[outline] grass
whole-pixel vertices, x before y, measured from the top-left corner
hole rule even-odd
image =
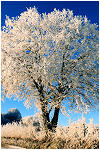
[[[1,144],[3,148],[5,144],[6,145],[12,145],[17,146],[28,149],[99,149],[99,129],[98,127],[93,125],[92,123],[88,124],[87,125],[85,121],[80,120],[71,124],[67,127],[62,127],[58,126],[55,133],[49,132],[48,131],[48,136],[45,136],[45,132],[42,127],[40,127],[40,131],[37,132],[33,126],[29,124],[30,125],[26,126],[19,124],[8,124],[2,127],[1,130],[2,131],[1,134],[2,138],[1,139]]]
[[[80,139],[80,140],[76,142],[72,142],[71,140],[67,141],[67,144],[65,140],[59,139],[54,140],[53,138],[53,140],[49,139],[46,139],[41,141],[30,139],[13,138],[1,138],[1,146],[4,147],[6,145],[12,145],[22,147],[28,149],[99,149],[99,141],[97,140],[92,141],[88,143],[87,141],[83,140]]]

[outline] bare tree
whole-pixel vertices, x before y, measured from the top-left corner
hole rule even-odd
[[[98,34],[98,26],[95,24],[91,24],[87,17],[77,16],[73,16],[73,12],[69,10],[64,9],[61,11],[54,9],[54,11],[50,13],[39,14],[35,7],[28,9],[24,12],[18,17],[10,19],[8,16],[2,31],[1,45],[2,51],[2,79],[3,95],[9,97],[13,96],[19,99],[23,99],[25,106],[30,107],[35,103],[41,110],[45,128],[52,130],[56,128],[58,120],[59,113],[60,109],[64,114],[70,110],[76,110],[85,111],[89,108],[96,106],[98,99]],[[50,113],[53,109],[54,113],[50,121]]]

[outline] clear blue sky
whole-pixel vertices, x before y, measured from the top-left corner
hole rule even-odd
[[[91,19],[91,23],[95,23],[99,24],[99,2],[97,1],[2,1],[1,4],[1,28],[5,23],[5,21],[6,15],[10,17],[10,18],[13,17],[19,16],[22,12],[26,11],[27,8],[32,7],[36,7],[39,13],[44,13],[44,12],[48,13],[54,10],[54,8],[61,10],[64,8],[67,9],[73,10],[75,16],[76,15],[80,15],[85,16],[85,14],[90,21]],[[17,108],[21,113],[23,118],[25,116],[33,115],[35,111],[34,107],[31,109],[27,110],[23,104],[22,100],[21,102],[6,99],[5,103],[3,102],[1,102],[1,111],[2,113],[6,113],[9,109],[13,108]],[[94,120],[94,124],[99,124],[99,112],[97,111],[93,111],[91,110],[87,115],[83,115],[86,117],[87,123],[89,122],[89,118],[93,118]],[[68,125],[68,120],[69,120],[68,116],[67,118],[60,113],[59,120],[58,124],[59,123],[61,125]],[[70,116],[72,120],[76,120],[81,117],[81,114],[74,113]]]

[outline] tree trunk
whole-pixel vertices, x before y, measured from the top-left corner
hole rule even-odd
[[[57,126],[59,113],[60,108],[58,107],[56,107],[54,111],[54,115],[50,123],[49,114],[50,114],[47,109],[47,105],[49,104],[45,101],[45,96],[44,95],[42,82],[41,77],[38,79],[39,83],[37,83],[33,78],[33,81],[36,87],[37,88],[40,95],[40,99],[42,114],[44,125],[44,127],[46,131],[47,134],[49,130],[53,132],[54,132]]]
[[[50,122],[48,110],[47,112],[47,105],[45,103],[41,102],[41,107],[43,120],[45,130],[48,130]]]
[[[50,123],[49,114],[49,113],[45,111],[43,107],[45,106],[42,106],[42,114],[44,125],[45,130],[48,132],[48,131],[55,132],[57,126],[59,113],[60,108],[55,108],[54,115]]]
[[[58,121],[59,113],[60,108],[55,108],[54,115],[51,122],[52,131],[55,132],[55,130],[57,126]]]

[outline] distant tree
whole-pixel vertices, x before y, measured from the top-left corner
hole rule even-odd
[[[89,108],[95,107],[98,100],[98,59],[99,55],[98,46],[98,26],[95,24],[91,24],[87,17],[77,16],[73,16],[73,12],[69,10],[64,9],[61,11],[54,9],[54,11],[50,13],[39,14],[35,6],[20,14],[20,16],[10,19],[8,16],[5,22],[5,26],[3,27],[1,35],[2,35],[1,41],[2,55],[1,57],[2,61],[2,75],[1,82],[2,80],[3,93],[4,97],[9,97],[13,95],[16,99],[23,99],[25,100],[24,104],[28,107],[32,107],[33,102],[41,109],[45,129],[48,130],[48,129],[52,130],[56,128],[60,109],[63,113],[67,112],[67,113],[71,110],[75,110],[85,111]],[[53,111],[52,119],[50,119],[50,112]]]
[[[1,125],[7,125],[5,124],[10,123],[10,120],[5,118],[5,116],[4,118],[5,114],[1,114]]]
[[[8,109],[8,113],[2,114],[1,115],[1,125],[4,125],[8,123],[13,123],[14,122],[19,123],[20,122],[22,118],[21,114],[18,109],[14,108],[13,108],[9,110]]]

